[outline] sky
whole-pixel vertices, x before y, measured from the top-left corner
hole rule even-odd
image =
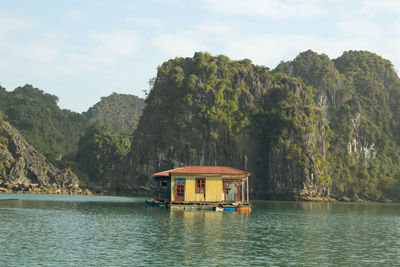
[[[393,0],[204,0],[59,0],[0,0],[0,85],[9,91],[29,83],[47,93],[59,96],[59,107],[78,112],[85,111],[99,101],[101,97],[110,95],[114,92],[145,97],[145,92],[150,89],[148,81],[157,75],[157,67],[167,60],[177,57],[192,57],[198,50],[216,55],[223,54],[234,60],[248,58],[256,65],[263,65],[273,69],[281,61],[293,60],[299,53],[310,49],[335,59],[348,50],[368,50],[390,60],[397,71],[400,66],[400,1]]]

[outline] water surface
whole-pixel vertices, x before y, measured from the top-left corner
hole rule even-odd
[[[0,198],[19,198],[19,201],[0,201],[0,266],[7,266],[207,266],[288,266],[361,266],[386,266],[395,265],[400,262],[400,204],[362,203],[267,202],[263,201],[254,202],[252,213],[200,211],[185,211],[169,210],[144,206],[144,198],[92,196],[31,195],[27,194],[0,194]]]

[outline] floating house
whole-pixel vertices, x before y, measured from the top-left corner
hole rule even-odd
[[[166,206],[175,207],[220,207],[241,209],[239,207],[249,207],[249,186],[248,181],[250,174],[247,172],[229,167],[215,166],[188,166],[185,167],[173,169],[153,174],[155,183],[154,200],[160,202],[164,202]]]

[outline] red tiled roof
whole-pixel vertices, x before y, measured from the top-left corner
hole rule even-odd
[[[248,172],[229,167],[219,166],[186,166],[188,167],[183,167],[160,172],[153,174],[153,176],[168,176],[172,173],[187,174],[225,174],[244,175],[248,176],[250,175]]]

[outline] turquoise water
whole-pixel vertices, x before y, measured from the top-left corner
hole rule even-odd
[[[265,202],[254,202],[252,213],[200,211],[173,211],[157,208],[145,207],[143,198],[110,197],[104,196],[76,196],[9,194],[0,194],[0,198],[20,198],[18,201],[0,201],[0,266],[183,266],[370,266],[391,266],[400,264],[400,204],[360,203]]]

